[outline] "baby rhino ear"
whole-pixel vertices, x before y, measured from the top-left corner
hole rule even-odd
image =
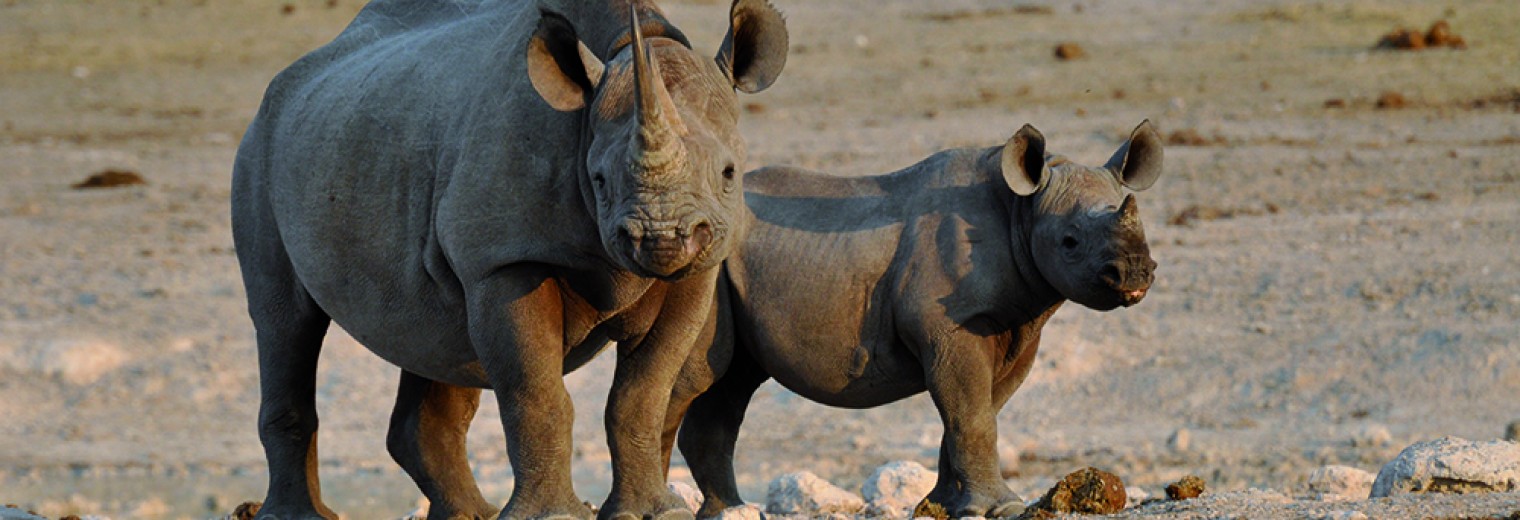
[[[1000,163],[1002,176],[1010,189],[1018,195],[1025,196],[1035,193],[1042,186],[1046,172],[1045,149],[1045,139],[1039,131],[1026,123],[1002,148]]]
[[[1150,187],[1162,173],[1163,148],[1162,141],[1148,120],[1144,120],[1133,130],[1130,138],[1118,149],[1105,166],[1113,173],[1120,183],[1134,191],[1142,191]]]

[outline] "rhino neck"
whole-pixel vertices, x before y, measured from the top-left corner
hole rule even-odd
[[[1035,196],[1018,196],[1005,188],[998,190],[1005,209],[1005,215],[1009,215],[1010,253],[1015,270],[1012,274],[1018,287],[1017,293],[1025,313],[1042,316],[1066,300],[1046,279],[1037,266],[1032,249],[1037,212]],[[992,186],[1005,187],[1000,175],[1000,167],[996,166],[1001,148],[991,148],[983,157],[981,170],[988,175]]]

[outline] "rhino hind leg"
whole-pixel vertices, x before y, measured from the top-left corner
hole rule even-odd
[[[317,437],[318,419],[315,403],[316,368],[323,340],[331,320],[305,293],[271,297],[262,290],[271,287],[292,287],[296,284],[249,284],[250,312],[255,325],[260,364],[261,401],[258,420],[258,429],[269,467],[269,487],[258,518],[298,519],[339,517],[322,502],[318,473]]]
[[[465,436],[479,406],[481,389],[460,387],[431,380],[403,369],[387,438],[387,448],[392,457],[414,481],[430,503],[428,519],[492,519],[499,511],[483,498],[468,464]]]
[[[735,349],[733,361],[724,375],[717,380],[709,390],[696,398],[687,410],[679,431],[679,447],[704,498],[701,510],[696,514],[700,518],[715,518],[721,516],[725,509],[745,505],[739,493],[733,466],[735,447],[740,427],[753,394],[770,377],[741,349]]]

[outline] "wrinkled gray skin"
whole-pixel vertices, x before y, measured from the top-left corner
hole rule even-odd
[[[779,14],[765,0],[735,0],[730,29],[716,59],[696,54],[653,4],[643,2],[377,0],[330,44],[302,58],[274,79],[237,155],[231,196],[234,239],[258,341],[262,398],[258,424],[271,475],[260,518],[336,518],[321,499],[317,475],[315,373],[323,337],[332,322],[403,371],[387,444],[390,452],[432,503],[429,518],[489,518],[499,511],[483,499],[467,465],[464,438],[483,388],[495,388],[517,485],[500,518],[590,517],[570,481],[572,404],[561,377],[616,340],[620,348],[605,420],[614,464],[613,490],[600,512],[602,518],[691,515],[665,487],[659,439],[671,386],[693,343],[710,339],[716,267],[745,235],[740,182],[732,173],[745,159],[734,90],[762,91],[785,64],[786,32]]]
[[[952,516],[1007,516],[1023,511],[1021,499],[1004,484],[997,467],[995,414],[1024,380],[1033,362],[1044,324],[1066,299],[1100,311],[1139,303],[1150,285],[1155,264],[1149,255],[1134,197],[1123,192],[1148,188],[1161,173],[1162,145],[1149,123],[1142,123],[1104,168],[1088,168],[1045,153],[1043,136],[1027,125],[1001,148],[946,150],[902,171],[875,177],[843,178],[786,167],[764,168],[746,175],[746,201],[752,213],[750,237],[726,263],[719,289],[718,332],[709,350],[695,349],[672,396],[672,417],[695,396],[681,426],[678,443],[706,500],[698,516],[709,517],[741,504],[733,474],[733,446],[747,405],[755,389],[769,377],[804,397],[829,405],[854,408],[878,407],[928,389],[944,424],[937,484],[926,499],[943,505]]]

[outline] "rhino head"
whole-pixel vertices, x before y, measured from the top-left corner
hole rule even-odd
[[[1000,164],[1004,180],[1013,192],[1029,199],[1030,214],[1023,217],[1026,243],[1040,275],[1065,298],[1099,311],[1133,305],[1143,298],[1151,285],[1156,262],[1151,258],[1134,196],[1123,191],[1142,191],[1150,187],[1162,172],[1162,141],[1147,120],[1134,129],[1130,137],[1103,167],[1093,168],[1067,161],[1064,157],[1046,155],[1043,135],[1027,124],[1001,149]]]
[[[675,28],[650,20],[640,21],[639,9],[655,9],[629,1],[629,33],[619,40],[606,63],[599,61],[575,35],[569,23],[546,12],[528,50],[529,73],[536,90],[550,105],[561,111],[586,110],[587,135],[582,138],[585,166],[580,184],[589,207],[593,208],[606,256],[620,267],[641,276],[671,279],[716,267],[745,237],[741,172],[747,151],[737,129],[738,109],[736,90],[756,93],[769,87],[784,66],[788,38],[781,15],[764,0],[736,0],[731,9],[731,26],[715,59],[695,54]],[[651,11],[648,17],[659,21],[659,12]]]

